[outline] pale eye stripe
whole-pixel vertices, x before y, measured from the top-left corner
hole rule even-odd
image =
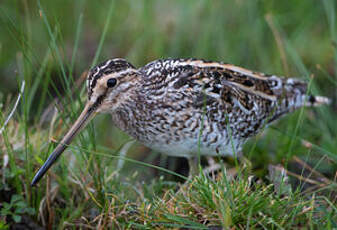
[[[101,66],[100,69],[104,69],[113,61],[111,59],[107,61],[104,66]]]
[[[102,71],[100,70],[104,70],[112,61],[113,60],[110,60],[106,61],[106,62],[103,66],[99,66],[95,67],[97,68],[97,70],[93,75],[93,77],[95,77]]]
[[[100,71],[100,68],[99,67],[95,67],[97,68],[95,73],[93,75],[94,78]]]

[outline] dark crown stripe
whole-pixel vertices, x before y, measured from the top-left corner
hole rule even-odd
[[[94,67],[89,71],[88,82],[88,97],[90,98],[97,83],[98,79],[99,79],[104,75],[110,74],[123,71],[130,68],[135,68],[132,64],[123,59],[110,59],[106,61],[99,64]]]

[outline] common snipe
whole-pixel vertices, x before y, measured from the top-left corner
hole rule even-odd
[[[251,71],[234,65],[195,59],[176,59],[156,60],[138,69],[124,59],[110,59],[89,70],[87,79],[88,101],[83,111],[77,120],[34,177],[32,185],[36,184],[61,154],[79,131],[99,112],[110,113],[114,124],[121,129],[148,147],[169,155],[186,157],[192,161],[198,154],[205,155],[226,155],[239,151],[247,139],[255,135],[265,126],[278,119],[283,115],[303,106],[313,106],[328,103],[328,99],[324,97],[308,95],[306,83],[294,78],[284,78]]]

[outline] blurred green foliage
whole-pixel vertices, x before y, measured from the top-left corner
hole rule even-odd
[[[209,1],[204,0],[190,1],[130,1],[113,1],[111,18],[107,22],[108,12],[111,1],[71,1],[62,0],[58,1],[41,1],[42,7],[46,10],[46,14],[61,51],[62,59],[66,66],[70,64],[79,23],[81,23],[78,51],[75,58],[76,74],[80,73],[91,66],[104,27],[108,25],[102,51],[99,58],[100,61],[113,57],[123,57],[138,66],[142,65],[154,59],[170,57],[192,57],[216,60],[240,65],[260,71],[278,74],[286,74],[280,58],[280,50],[277,46],[271,29],[266,20],[267,15],[271,16],[282,36],[291,45],[310,71],[320,73],[315,66],[319,65],[330,74],[334,74],[334,52],[333,41],[336,37],[334,28],[331,28],[327,12],[334,5],[333,1],[296,0],[290,1],[253,0]],[[1,11],[0,44],[1,53],[0,60],[1,91],[12,92],[16,89],[17,69],[17,56],[23,54],[30,64],[26,64],[24,70],[29,72],[30,82],[34,81],[36,70],[51,44],[51,42],[36,1],[20,0],[4,0],[2,4]],[[287,54],[287,60],[290,70],[288,74],[296,76],[304,75],[296,66]],[[59,78],[56,64],[54,79]],[[325,78],[321,74],[317,74],[319,78]]]

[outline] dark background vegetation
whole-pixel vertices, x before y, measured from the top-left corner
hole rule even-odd
[[[125,228],[205,227],[216,226],[243,228],[258,228],[323,227],[328,229],[337,228],[336,200],[337,122],[336,112],[337,84],[337,35],[336,4],[334,0],[310,0],[278,1],[274,0],[182,1],[106,1],[68,1],[64,0],[52,1],[5,0],[0,3],[0,128],[4,127],[0,137],[1,178],[0,195],[0,229],[24,225],[60,228],[88,228],[93,226]],[[85,72],[95,64],[114,57],[122,57],[139,67],[153,60],[161,58],[200,58],[230,63],[261,72],[285,76],[297,77],[309,82],[311,93],[330,97],[333,104],[319,108],[306,108],[286,117],[249,142],[243,150],[248,162],[238,166],[232,158],[215,159],[236,175],[243,170],[244,174],[229,182],[222,172],[215,181],[201,175],[180,194],[178,183],[184,180],[163,168],[185,175],[188,169],[185,160],[161,155],[136,143],[127,152],[127,159],[120,155],[120,150],[130,138],[114,127],[108,115],[100,115],[74,142],[44,180],[35,189],[28,186],[34,174],[78,115],[86,100],[85,83]],[[278,183],[271,175],[273,166],[278,173],[284,167],[288,173],[291,187],[284,193],[269,187]],[[15,102],[24,81],[25,87],[17,108]],[[13,109],[14,113],[6,126],[3,125]],[[255,176],[253,189],[249,175]],[[240,203],[247,207],[240,209]]]

